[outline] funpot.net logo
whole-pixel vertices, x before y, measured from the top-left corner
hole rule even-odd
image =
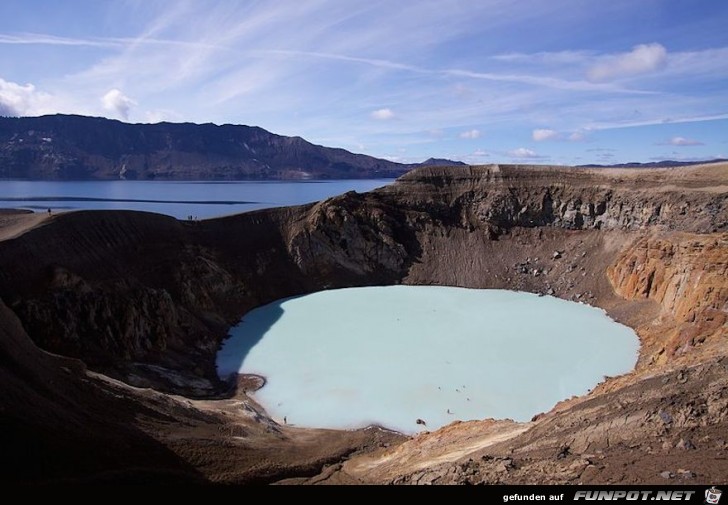
[[[632,490],[628,491],[622,490],[602,490],[594,491],[580,490],[575,493],[574,497],[574,501],[617,501],[621,500],[636,501],[690,501],[696,491],[692,490],[667,490],[663,491],[643,490]],[[717,505],[717,502],[711,502],[711,505]]]

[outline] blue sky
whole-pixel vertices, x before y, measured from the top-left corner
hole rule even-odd
[[[288,0],[186,1],[182,0],[68,1],[3,0],[0,4],[0,115],[37,115],[60,112],[103,116],[134,122],[183,121],[257,125],[279,134],[301,136],[313,142],[408,163],[441,156],[473,163],[509,162],[574,164],[728,157],[728,4],[725,0],[399,0]]]

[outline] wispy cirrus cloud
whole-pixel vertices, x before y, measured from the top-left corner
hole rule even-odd
[[[16,34],[0,34],[0,44],[17,45],[37,45],[60,46],[76,46],[99,47],[110,48],[123,46],[125,42],[119,39],[102,38],[98,39],[74,38],[64,37],[46,34],[26,33],[20,33]]]
[[[595,83],[582,80],[572,80],[549,76],[521,74],[482,72],[458,69],[450,69],[439,72],[445,75],[498,82],[504,82],[521,84],[567,91],[594,91],[614,93],[641,94],[653,94],[653,92],[642,90],[624,88],[610,84],[604,83]]]
[[[602,130],[628,128],[672,124],[693,123],[700,122],[708,122],[728,119],[728,112],[720,113],[700,115],[693,115],[687,114],[680,117],[663,117],[655,115],[653,118],[645,119],[629,119],[588,123],[587,128],[595,130]]]
[[[621,93],[646,93],[645,91],[625,89],[608,84],[603,84],[578,80],[568,80],[536,75],[487,72],[480,72],[464,69],[446,69],[428,68],[380,58],[370,58],[317,51],[257,48],[240,50],[234,47],[218,43],[192,42],[151,37],[147,36],[135,38],[107,38],[79,39],[40,34],[20,34],[18,35],[0,35],[0,44],[18,44],[84,46],[116,48],[131,48],[138,49],[145,46],[161,46],[178,47],[207,52],[222,52],[235,53],[253,58],[268,58],[272,56],[285,56],[296,58],[322,59],[361,64],[378,68],[434,75],[464,77],[501,82],[521,83],[536,86],[567,90],[580,90],[585,91],[594,90]],[[578,61],[586,53],[572,52],[562,53],[536,53],[536,55],[498,55],[493,57],[502,61],[522,61],[535,59],[545,61]]]
[[[594,51],[572,50],[570,51],[544,52],[528,53],[510,53],[498,54],[491,57],[494,60],[509,63],[527,63],[532,64],[536,63],[548,65],[578,64],[582,63],[588,58],[594,55]]]

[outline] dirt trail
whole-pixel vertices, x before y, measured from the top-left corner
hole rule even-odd
[[[46,213],[28,213],[0,210],[0,241],[8,240],[16,237],[30,230],[39,226],[53,218]]]
[[[351,476],[364,481],[378,481],[395,470],[402,475],[444,463],[454,462],[478,451],[513,438],[525,432],[531,427],[531,423],[517,423],[510,421],[485,420],[481,421],[456,422],[433,433],[425,433],[391,449],[364,455],[346,462],[342,470]]]

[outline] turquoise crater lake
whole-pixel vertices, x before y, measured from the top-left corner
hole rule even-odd
[[[281,300],[248,312],[217,355],[218,374],[224,378],[235,372],[266,376],[267,384],[253,395],[275,420],[298,426],[349,429],[375,424],[409,434],[425,429],[432,430],[460,419],[506,418],[527,422],[534,414],[551,409],[558,401],[587,392],[605,377],[629,372],[635,365],[639,344],[635,331],[610,319],[603,310],[552,297],[512,291],[423,286],[393,286],[337,289]],[[425,420],[427,427],[416,424],[417,419]]]

